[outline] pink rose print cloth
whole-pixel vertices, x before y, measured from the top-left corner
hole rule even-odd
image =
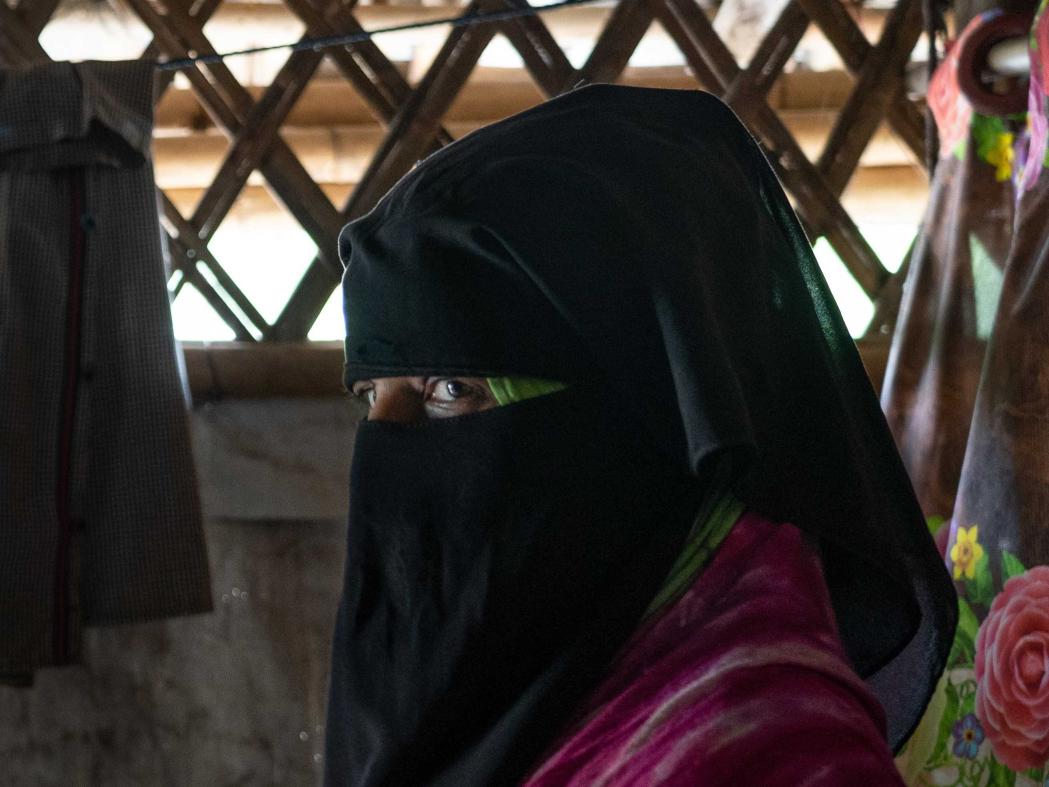
[[[1011,578],[993,602],[988,616],[980,630],[976,645],[975,674],[977,684],[976,713],[983,723],[996,755],[1007,766],[1018,771],[1041,767],[1049,758],[1049,566],[1038,566],[1022,575]]]
[[[712,561],[685,593],[640,630],[622,653],[612,673],[592,697],[582,718],[526,783],[530,787],[650,787],[736,787],[741,784],[774,787],[866,785],[902,785],[884,737],[884,714],[880,705],[848,664],[838,636],[818,556],[798,529],[746,512],[731,530]]]
[[[1049,786],[1049,416],[1049,171],[1046,167],[1046,65],[1049,58],[1049,0],[1043,0],[1030,37],[1032,58],[1029,134],[1020,184],[1012,244],[1005,267],[998,306],[977,393],[946,549],[946,559],[959,591],[959,626],[946,672],[916,734],[909,741],[900,762],[909,784],[1018,787]]]

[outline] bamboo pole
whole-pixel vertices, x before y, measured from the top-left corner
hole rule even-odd
[[[522,70],[478,67],[453,102],[445,118],[449,122],[491,122],[531,107],[543,99],[539,88]],[[343,79],[317,76],[309,84],[286,118],[285,126],[338,126],[372,123],[374,115],[365,102]],[[768,105],[777,110],[826,110],[840,108],[847,101],[853,82],[844,71],[815,72],[797,71],[781,75],[771,87],[767,96]],[[213,126],[210,118],[190,89],[176,87],[168,90],[157,107],[156,124],[159,137],[183,129],[203,129]],[[687,66],[628,68],[616,83],[672,89],[699,89],[699,84]],[[256,101],[263,95],[265,86],[247,85],[246,90]]]
[[[861,167],[854,175],[842,197],[843,205],[861,223],[919,224],[929,195],[924,172],[917,166]],[[248,182],[226,220],[233,222],[254,220],[269,221],[290,217],[269,194],[263,184]],[[203,187],[170,187],[164,191],[182,213],[190,212],[204,193]],[[356,185],[352,182],[321,182],[317,184],[333,204],[343,204]]]
[[[190,389],[196,402],[222,398],[322,397],[346,395],[342,383],[343,349],[340,342],[281,342],[250,344],[230,342],[183,342],[182,346]],[[861,358],[876,389],[880,388],[888,355],[889,343],[887,339],[861,339],[857,344]]]
[[[282,129],[281,135],[312,178],[321,183],[357,183],[382,140],[385,132],[376,124],[326,127],[294,127]],[[172,134],[155,139],[153,149],[157,183],[163,188],[203,188],[212,183],[229,145],[225,136],[209,131]],[[818,155],[836,117],[833,111],[808,110],[781,112],[780,117],[810,160]],[[861,167],[900,167],[914,164],[911,152],[883,125],[875,134],[860,159]],[[446,122],[447,131],[457,138],[481,127],[484,122]],[[261,184],[261,176],[254,172],[247,182]]]

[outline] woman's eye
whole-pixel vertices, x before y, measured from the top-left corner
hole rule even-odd
[[[430,397],[433,401],[448,403],[473,396],[477,394],[476,388],[460,380],[450,378],[448,379],[439,379],[434,383]]]
[[[362,401],[370,408],[370,407],[374,406],[376,399],[376,392],[374,386],[362,386],[358,388],[356,386],[352,391],[353,396]]]

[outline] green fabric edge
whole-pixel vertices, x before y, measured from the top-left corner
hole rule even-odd
[[[490,377],[486,380],[496,402],[501,406],[557,392],[569,387],[564,383],[537,378],[525,377],[502,377],[494,378]]]
[[[678,597],[691,583],[705,566],[743,513],[745,505],[728,492],[714,497],[713,506],[704,506],[697,515],[696,521],[684,547],[671,569],[667,579],[646,612],[646,617],[650,616]]]

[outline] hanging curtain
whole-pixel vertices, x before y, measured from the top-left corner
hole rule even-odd
[[[1013,240],[1004,273],[1001,294],[975,403],[947,545],[947,561],[959,593],[959,628],[946,671],[918,732],[908,745],[908,770],[912,784],[963,785],[1045,785],[1049,776],[1049,158],[1046,153],[1049,109],[1049,0],[1043,0],[1031,37],[1032,65],[1027,139],[1017,149],[1018,202]]]
[[[947,518],[952,511],[986,344],[991,330],[1012,233],[1014,190],[1011,177],[1012,144],[1020,123],[974,112],[958,85],[959,51],[966,41],[1001,12],[991,12],[973,19],[948,53],[931,80],[928,99],[939,129],[941,154],[931,186],[930,202],[911,255],[904,293],[882,389],[882,405],[926,517]]]
[[[186,402],[174,343],[150,155],[154,68],[151,62],[50,64],[0,72],[0,575],[0,682],[28,685],[35,669],[77,660],[82,625],[124,623],[211,609],[209,578],[188,429]]]

